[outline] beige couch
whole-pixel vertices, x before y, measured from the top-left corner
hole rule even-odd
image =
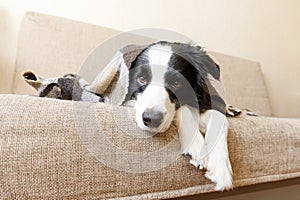
[[[97,158],[78,132],[83,132],[89,141],[93,140],[98,145],[106,145],[103,141],[96,138],[96,133],[91,127],[96,122],[104,131],[107,137],[117,146],[129,151],[141,150],[145,149],[154,151],[158,146],[150,139],[144,140],[131,138],[124,134],[114,121],[114,115],[119,112],[132,112],[131,108],[113,107],[100,103],[96,104],[66,101],[33,97],[19,94],[34,94],[34,90],[24,83],[20,75],[24,69],[32,69],[38,74],[48,77],[79,71],[85,59],[93,49],[103,41],[119,32],[111,29],[46,15],[30,12],[25,15],[20,31],[12,95],[0,95],[0,136],[0,193],[2,199],[58,199],[141,198],[153,199],[160,198],[168,198],[213,192],[213,184],[203,176],[203,172],[196,169],[182,156],[164,168],[151,172],[135,173],[118,170],[108,166]],[[273,117],[263,77],[258,63],[209,51],[210,55],[221,65],[228,102],[238,107],[250,109],[260,114],[260,117],[229,118],[230,128],[228,139],[230,156],[233,168],[234,188],[238,187],[293,178],[300,176],[300,119],[282,119]],[[101,58],[103,67],[119,46],[113,46]],[[134,119],[129,119],[122,125],[135,128]],[[165,145],[169,140],[161,135],[158,140],[159,145]],[[82,120],[78,120],[75,110],[86,117]],[[114,155],[110,152],[99,152],[102,157]],[[129,38],[124,44],[134,42]],[[87,77],[90,82],[92,77]]]

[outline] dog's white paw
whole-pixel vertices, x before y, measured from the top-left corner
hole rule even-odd
[[[212,157],[214,156],[210,155],[207,161],[206,166],[207,171],[206,172],[205,176],[209,179],[216,184],[215,189],[215,190],[220,191],[228,190],[232,188],[232,170],[230,162],[228,158],[221,157],[217,156],[218,157]]]
[[[186,155],[190,157],[190,164],[194,165],[197,168],[201,169],[205,168],[205,159],[201,153],[201,149],[205,147],[204,140],[203,140],[196,138],[190,146],[184,153]]]
[[[215,189],[217,191],[221,191],[228,190],[232,188],[232,170],[231,165],[229,159],[223,157],[223,159],[218,156],[214,157],[211,155],[207,156],[209,157],[204,157],[200,155],[200,151],[199,147],[192,145],[188,152],[187,151],[187,155],[191,158],[189,162],[196,167],[200,169],[206,169],[205,177],[209,179],[216,184]]]

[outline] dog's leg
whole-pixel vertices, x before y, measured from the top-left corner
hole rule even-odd
[[[219,190],[223,191],[223,190],[232,188],[232,170],[229,158],[227,143],[228,126],[228,122],[225,115],[215,110],[209,110],[201,115],[201,123],[206,125],[205,141],[206,145],[206,156],[204,166],[207,170],[205,176],[215,183],[216,183],[215,190]]]
[[[204,138],[202,134],[201,134],[199,130],[200,120],[200,115],[198,109],[196,109],[186,106],[181,106],[177,112],[177,121],[176,119],[178,129],[179,137],[181,145],[182,153],[191,157],[190,163],[197,167],[202,168],[203,166],[203,156],[201,156],[201,149],[205,146],[204,143]]]

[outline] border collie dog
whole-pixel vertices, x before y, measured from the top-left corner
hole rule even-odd
[[[182,149],[182,153],[190,157],[190,163],[200,169],[205,168],[206,170],[205,176],[216,184],[215,190],[223,190],[232,188],[232,171],[228,153],[227,142],[228,122],[226,118],[226,105],[222,91],[222,84],[220,78],[220,71],[219,67],[206,53],[201,47],[182,43],[174,43],[161,41],[151,45],[140,53],[130,67],[129,74],[129,84],[127,96],[125,101],[134,100],[134,105],[136,113],[136,122],[141,129],[154,133],[166,131],[174,120],[178,129],[179,137]]]

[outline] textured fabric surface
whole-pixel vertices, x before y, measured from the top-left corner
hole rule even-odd
[[[226,55],[219,53],[211,52],[207,53],[220,65],[221,69],[222,78],[226,94],[227,104],[235,106],[244,109],[248,109],[261,115],[270,116],[272,115],[268,94],[264,79],[259,63],[236,57]]]
[[[75,21],[63,18],[46,15],[33,12],[29,12],[24,16],[19,33],[16,66],[13,87],[13,92],[20,94],[35,94],[35,90],[25,85],[20,74],[27,69],[32,69],[38,74],[44,77],[51,77],[60,76],[69,73],[79,73],[81,65],[92,50],[102,42],[110,37],[119,33],[119,31],[111,29]],[[118,48],[111,47],[103,57],[103,63],[98,63],[101,65],[106,65],[105,61],[112,57]]]
[[[44,77],[51,77],[60,76],[67,73],[77,73],[91,83],[99,73],[108,63],[119,49],[129,44],[149,44],[152,39],[130,34],[125,34],[120,37],[114,37],[114,40],[108,44],[103,41],[120,33],[119,31],[66,19],[37,13],[30,12],[25,15],[20,29],[16,62],[16,69],[13,88],[13,92],[17,94],[35,94],[34,90],[24,83],[20,74],[26,69],[32,69],[38,74]],[[268,96],[262,73],[259,64],[255,62],[217,53],[209,52],[209,53],[221,67],[221,71],[227,96],[228,103],[240,108],[247,108],[263,115],[271,115]],[[91,55],[89,54],[98,47]]]
[[[120,107],[114,107],[100,103],[96,104],[80,102],[75,102],[16,95],[0,95],[0,156],[0,193],[2,199],[31,199],[35,198],[64,199],[87,199],[125,197],[148,198],[165,198],[209,192],[213,190],[213,184],[203,177],[203,172],[189,164],[187,159],[181,156],[173,163],[157,171],[142,173],[130,173],[116,170],[99,161],[86,144],[79,132],[83,130],[85,138],[91,141],[95,140],[90,124],[99,121],[97,125],[114,144],[129,151],[151,151],[164,146],[174,137],[174,128],[170,129],[165,135],[159,135],[151,139],[132,139],[121,130],[125,127],[135,128],[134,119],[129,117],[119,123],[117,115],[126,116],[132,112],[132,108]],[[230,156],[234,174],[234,187],[285,179],[300,176],[300,119],[283,119],[267,117],[228,118],[230,123],[228,140]],[[99,156],[111,156],[110,152],[102,151]],[[86,116],[84,121],[78,121],[78,116]],[[101,139],[95,142],[99,145],[105,145]]]

